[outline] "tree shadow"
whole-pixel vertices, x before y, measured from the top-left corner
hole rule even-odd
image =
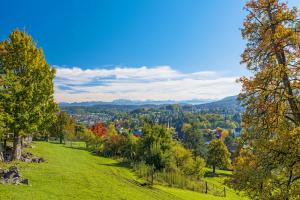
[[[82,150],[90,152],[86,147],[82,147],[70,146],[63,146],[63,147],[77,150]]]
[[[206,172],[204,175],[204,177],[231,177],[232,175],[231,174],[221,173],[220,172],[216,173],[210,172]]]
[[[129,162],[121,161],[122,162],[110,163],[102,163],[98,165],[113,167],[120,167],[124,168],[131,169],[130,163]]]

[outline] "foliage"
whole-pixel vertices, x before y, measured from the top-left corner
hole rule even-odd
[[[131,134],[129,134],[125,136],[126,140],[125,144],[121,147],[121,153],[122,157],[123,157],[128,160],[128,161],[133,162],[136,160],[137,154],[138,139],[134,136]]]
[[[106,139],[104,144],[103,155],[108,156],[122,156],[121,152],[124,148],[127,142],[126,137],[122,135],[112,135]]]
[[[1,111],[0,112],[0,140],[1,140],[5,133],[5,126],[3,118],[3,115]]]
[[[189,150],[185,148],[180,144],[177,143],[173,145],[172,149],[172,153],[175,159],[176,165],[177,168],[187,175],[191,175],[193,172],[193,164],[194,164],[192,152]]]
[[[205,173],[205,169],[206,163],[204,159],[200,157],[196,157],[193,165],[193,177],[194,177],[199,180],[203,177]]]
[[[1,54],[0,55],[0,71],[1,75],[0,88],[0,106],[3,110],[4,116],[4,122],[9,132],[14,133],[14,159],[19,159],[21,155],[21,136],[33,133],[34,132],[39,131],[44,123],[52,120],[56,107],[53,95],[54,91],[53,86],[53,81],[55,72],[46,61],[42,49],[38,48],[32,37],[25,32],[19,30],[15,30],[10,34],[9,38],[0,43]]]
[[[184,175],[193,177],[197,179],[201,179],[204,175],[205,171],[205,161],[203,158],[196,156],[198,157],[193,157],[193,155],[191,151],[183,147],[180,143],[174,143],[172,146],[172,153],[175,159],[176,165],[176,167],[179,171],[179,173],[183,173]]]
[[[171,151],[172,143],[172,134],[171,130],[161,125],[157,125],[145,124],[142,131],[143,133],[140,139],[138,153],[138,160],[144,160],[146,164],[153,167],[155,171],[159,170],[166,169],[170,170],[174,168],[174,162]]]
[[[82,134],[83,141],[85,141],[87,149],[96,153],[99,154],[102,152],[103,152],[104,146],[104,138],[100,137],[99,137],[93,132],[89,129],[88,128],[84,128]]]
[[[244,77],[240,78],[243,88],[240,98],[246,107],[246,110],[243,116],[243,122],[244,134],[241,146],[244,148],[240,151],[240,156],[236,159],[233,182],[235,187],[245,191],[252,199],[295,199],[299,198],[300,179],[299,138],[300,112],[299,78],[300,64],[300,36],[296,26],[299,22],[299,11],[295,8],[289,9],[286,3],[282,3],[278,0],[249,0],[246,5],[246,8],[249,13],[244,22],[244,27],[242,31],[243,38],[248,41],[247,46],[242,56],[242,63],[247,64],[247,68],[253,73],[253,77],[248,78]]]
[[[207,164],[213,167],[213,173],[215,173],[216,166],[217,167],[222,168],[226,168],[230,167],[230,154],[227,149],[226,145],[220,140],[216,139],[215,139],[211,141],[208,148],[208,153]]]
[[[109,137],[113,137],[117,135],[118,133],[115,127],[114,123],[110,122],[108,126],[108,132],[107,130],[108,134],[107,132],[108,136]]]
[[[183,143],[185,147],[192,150],[194,155],[196,156],[200,156],[204,158],[207,156],[207,145],[206,145],[204,140],[203,133],[198,128],[194,126],[190,126],[189,128],[187,127],[184,128],[184,136]]]
[[[62,111],[61,111],[57,113],[57,117],[55,122],[53,122],[51,127],[49,129],[50,136],[53,137],[58,138],[61,144],[63,141],[64,140],[71,140],[75,139],[75,123],[74,119],[69,116],[66,112]]]

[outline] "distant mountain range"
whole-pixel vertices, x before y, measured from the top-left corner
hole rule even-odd
[[[66,107],[73,106],[71,107],[78,106],[82,106],[87,107],[91,106],[104,105],[161,105],[180,104],[185,104],[196,105],[208,103],[216,101],[217,100],[207,99],[200,99],[202,100],[196,99],[192,100],[178,101],[169,100],[163,101],[147,100],[143,101],[131,100],[123,99],[120,99],[109,102],[99,101],[79,102],[69,103],[63,102],[58,104],[62,107]]]
[[[194,105],[198,108],[202,109],[206,108],[207,109],[216,108],[227,109],[232,108],[236,108],[243,109],[243,107],[242,107],[237,99],[237,96],[229,96],[217,101],[207,103],[196,105]]]
[[[66,103],[60,103],[59,105],[62,110],[65,110],[70,113],[82,111],[89,112],[99,112],[105,110],[111,110],[120,111],[124,112],[131,111],[138,109],[152,109],[150,108],[159,109],[166,109],[166,107],[177,104],[181,105],[181,108],[185,111],[196,111],[194,110],[203,111],[209,111],[224,112],[224,110],[230,111],[231,110],[239,111],[243,111],[244,109],[237,100],[237,96],[232,96],[219,100],[198,100],[176,101],[149,101],[151,100],[143,101],[135,101],[123,99],[116,100],[111,102],[106,102],[98,101],[88,102]]]

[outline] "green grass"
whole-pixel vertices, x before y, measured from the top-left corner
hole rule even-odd
[[[241,194],[239,194],[235,191],[224,184],[225,180],[232,175],[232,173],[231,171],[221,170],[216,170],[216,176],[214,177],[204,177],[203,180],[207,182],[210,188],[211,187],[219,188],[217,189],[219,190],[225,187],[226,195],[227,198],[230,199],[247,199],[241,197]],[[208,168],[206,170],[208,173],[212,173],[212,169]]]
[[[47,160],[47,162],[38,164],[30,163],[23,163],[0,164],[0,167],[9,167],[9,165],[15,164],[19,166],[22,176],[29,179],[30,186],[22,185],[0,185],[0,199],[32,200],[47,199],[74,199],[125,200],[150,200],[154,199],[161,200],[191,200],[195,199],[200,200],[223,200],[231,199],[238,200],[243,198],[236,195],[232,190],[228,190],[227,194],[228,198],[217,197],[185,190],[156,185],[152,188],[144,187],[140,186],[139,181],[130,169],[120,165],[117,161],[93,155],[87,151],[78,149],[71,148],[58,144],[38,142],[33,144],[33,149],[28,149],[36,155],[41,156]],[[207,181],[211,181],[217,184],[223,184],[217,181],[219,177],[215,178],[206,178]],[[73,146],[81,147],[82,144],[73,144]]]

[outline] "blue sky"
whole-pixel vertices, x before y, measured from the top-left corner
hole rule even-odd
[[[42,1],[20,1],[2,0],[0,16],[0,40],[6,39],[10,31],[18,27],[29,32],[43,49],[48,62],[59,69],[56,80],[56,101],[71,101],[111,100],[119,98],[136,99],[190,99],[219,98],[238,93],[239,88],[234,81],[237,77],[247,73],[243,66],[240,66],[240,55],[243,50],[245,43],[241,38],[239,29],[246,14],[243,10],[245,0],[117,0],[76,0],[64,1],[60,0]],[[296,5],[300,7],[300,0],[291,0],[291,5]],[[154,77],[148,77],[146,73],[154,73]],[[210,83],[204,81],[217,81],[215,85]],[[176,82],[166,86],[167,81]],[[221,82],[230,78],[229,83]],[[226,89],[222,88],[222,84],[227,84]],[[160,73],[168,73],[161,77]],[[134,76],[137,72],[141,76]],[[137,86],[146,89],[141,90]],[[170,89],[174,92],[166,92]],[[80,79],[86,77],[85,81]],[[182,84],[187,86],[182,88]]]

